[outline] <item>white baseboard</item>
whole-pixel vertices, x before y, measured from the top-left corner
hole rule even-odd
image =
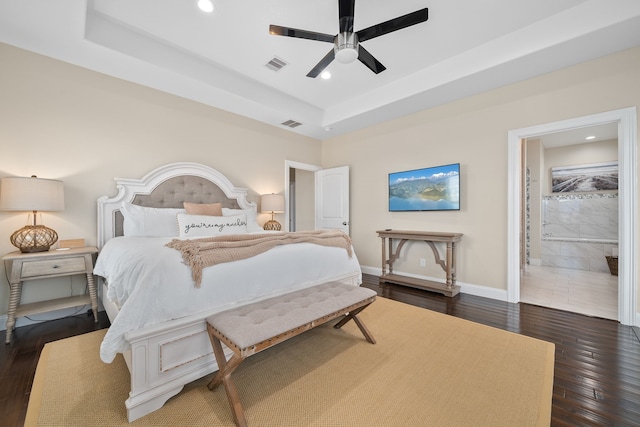
[[[361,266],[361,269],[364,274],[374,275],[379,277],[382,273],[382,271],[380,267],[375,267]]]
[[[508,301],[507,294],[507,290],[499,289],[457,281],[456,284],[461,287],[460,292],[466,294],[488,298],[503,301]],[[397,274],[404,275],[409,277],[428,280],[441,283],[445,283],[445,280],[441,278],[430,277],[401,272],[396,272]],[[378,267],[361,266],[361,269],[364,274],[368,274],[378,276],[382,275],[382,269]]]

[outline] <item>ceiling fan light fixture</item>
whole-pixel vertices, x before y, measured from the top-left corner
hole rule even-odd
[[[200,10],[207,13],[211,13],[214,11],[215,7],[212,1],[213,0],[197,0],[197,4]]]
[[[354,62],[358,57],[358,44],[357,35],[354,33],[338,33],[336,41],[334,47],[334,51],[336,60],[341,63],[348,64]]]
[[[342,48],[335,53],[336,60],[341,63],[346,64],[352,63],[356,60],[358,56],[358,52],[356,48]]]
[[[270,24],[269,29],[269,34],[332,43],[334,47],[305,75],[310,78],[317,78],[328,65],[335,60],[342,63],[352,63],[357,59],[376,75],[383,71],[387,68],[364,48],[359,43],[424,22],[428,20],[428,7],[380,23],[354,32],[354,22],[355,0],[338,0],[339,32],[335,35]]]

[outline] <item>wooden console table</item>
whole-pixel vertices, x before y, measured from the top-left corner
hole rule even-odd
[[[379,279],[380,285],[388,282],[437,292],[452,297],[459,293],[461,287],[456,285],[456,243],[460,242],[463,233],[434,232],[397,230],[380,230],[376,232],[382,240],[382,274]],[[408,240],[423,241],[429,245],[433,251],[436,263],[440,265],[446,274],[446,284],[427,280],[414,278],[393,273],[393,264],[399,258],[402,247]],[[442,242],[446,243],[446,259],[442,261],[435,243]],[[394,252],[393,239],[399,240]],[[387,259],[387,238],[389,256]]]

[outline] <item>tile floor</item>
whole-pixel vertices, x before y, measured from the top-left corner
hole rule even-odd
[[[618,319],[618,277],[607,273],[541,266],[527,266],[521,277],[520,297],[522,302],[553,308],[614,320]]]

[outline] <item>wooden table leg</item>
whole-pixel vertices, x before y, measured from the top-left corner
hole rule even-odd
[[[451,289],[453,285],[452,276],[452,263],[453,255],[452,243],[447,241],[446,246],[446,284],[449,289]]]
[[[457,255],[456,257],[457,246],[455,242],[451,242],[452,248],[452,255],[450,267],[452,285],[453,287],[456,283],[456,272],[457,270],[456,263]]]
[[[381,239],[382,243],[382,247],[381,251],[382,255],[382,275],[385,275],[386,273],[387,260],[386,257],[386,249],[385,240],[386,240],[383,236]]]
[[[393,274],[393,264],[395,260],[395,258],[393,254],[393,240],[392,238],[388,238],[388,251],[389,255],[388,260],[388,270],[389,274]]]
[[[12,334],[15,326],[16,320],[15,313],[18,306],[20,302],[21,296],[22,286],[22,282],[18,282],[10,284],[10,293],[9,306],[6,324],[6,336],[5,343],[8,344],[11,342]]]
[[[98,311],[97,294],[93,274],[88,272],[87,277],[87,283],[89,291],[91,305],[95,323],[98,323]]]

